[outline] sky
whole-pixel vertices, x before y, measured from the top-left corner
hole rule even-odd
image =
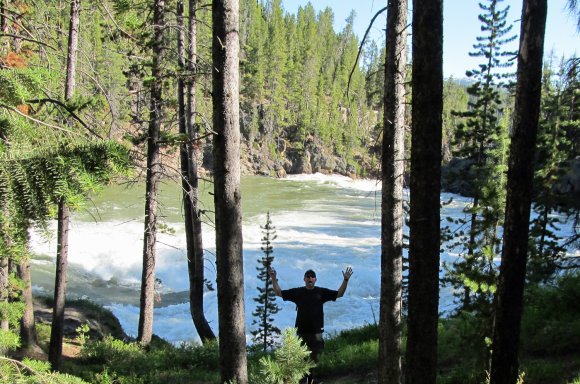
[[[466,70],[476,68],[480,58],[470,58],[468,53],[473,50],[473,45],[480,34],[481,25],[478,19],[480,9],[478,4],[481,0],[444,0],[444,77],[464,78]],[[544,50],[545,54],[553,50],[557,58],[563,55],[568,57],[574,54],[580,54],[580,36],[576,29],[576,20],[573,15],[569,15],[566,9],[566,0],[548,0],[548,15]],[[335,16],[335,31],[341,31],[345,25],[345,20],[353,9],[356,13],[354,24],[355,33],[361,40],[374,14],[387,5],[387,0],[310,0],[311,3],[317,12],[327,7],[331,8]],[[519,35],[522,0],[505,0],[499,4],[502,9],[509,5],[508,19],[513,25],[512,32]],[[386,11],[374,21],[371,36],[376,41],[382,44],[386,17]],[[282,0],[282,6],[287,12],[295,14],[299,7],[308,4],[308,0]],[[516,41],[509,48],[514,50],[518,47]]]

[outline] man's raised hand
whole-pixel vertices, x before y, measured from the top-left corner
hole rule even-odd
[[[344,280],[348,281],[352,275],[353,273],[352,267],[348,266],[345,271],[342,272]]]

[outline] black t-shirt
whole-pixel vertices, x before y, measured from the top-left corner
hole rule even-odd
[[[298,333],[307,334],[322,333],[324,326],[324,321],[323,304],[328,301],[335,301],[338,293],[336,290],[331,290],[326,288],[316,287],[312,289],[308,289],[304,287],[299,287],[286,290],[282,290],[282,297],[284,301],[289,301],[294,302],[297,306],[297,314],[295,326],[298,330]]]

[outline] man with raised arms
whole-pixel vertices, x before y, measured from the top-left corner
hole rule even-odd
[[[283,290],[279,286],[276,269],[270,268],[269,271],[271,277],[274,291],[277,296],[282,297],[284,301],[290,301],[296,304],[297,308],[297,313],[295,325],[298,334],[311,352],[311,357],[315,364],[318,360],[318,356],[324,347],[323,337],[322,336],[324,329],[324,318],[323,305],[328,301],[334,301],[344,295],[350,278],[353,273],[352,267],[347,267],[343,273],[343,280],[338,290],[333,290],[315,286],[317,280],[315,272],[310,269],[305,272],[304,277],[305,286]]]

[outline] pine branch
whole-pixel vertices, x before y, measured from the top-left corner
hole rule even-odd
[[[27,102],[32,103],[38,103],[42,104],[46,102],[50,102],[56,104],[64,109],[77,121],[86,129],[92,134],[98,138],[102,140],[104,138],[93,130],[71,109],[63,103],[58,100],[50,98],[46,98],[42,99],[27,100]]]
[[[81,136],[81,134],[73,131],[71,131],[65,128],[50,124],[34,118],[21,112],[16,108],[7,105],[2,103],[0,103],[0,107],[5,108],[9,110],[18,114],[19,115],[36,123],[42,125],[59,130],[65,132]]]

